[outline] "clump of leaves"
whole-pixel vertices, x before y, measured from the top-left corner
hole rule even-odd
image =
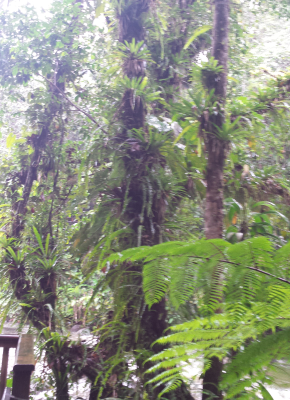
[[[201,73],[202,77],[202,81],[205,89],[209,90],[213,89],[216,85],[216,81],[219,77],[219,75],[223,72],[223,68],[214,57],[210,57],[208,61],[202,64]]]

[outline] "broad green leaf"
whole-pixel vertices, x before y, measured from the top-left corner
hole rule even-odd
[[[144,89],[147,84],[148,80],[149,79],[145,76],[142,81],[139,88],[140,90],[144,90]]]
[[[105,8],[105,4],[102,0],[99,5],[98,5],[96,9],[95,16],[97,18],[104,12]]]
[[[36,227],[33,226],[33,230],[39,246],[42,251],[43,254],[45,254],[45,253],[42,242],[41,237],[39,233],[36,228]]]
[[[195,30],[193,34],[186,43],[184,47],[184,49],[187,49],[190,45],[197,37],[213,28],[209,25],[205,25]]]
[[[176,144],[183,136],[186,132],[190,130],[193,126],[197,124],[197,122],[193,122],[195,123],[189,125],[183,129],[181,133],[178,135],[176,139],[175,139],[173,144]]]
[[[228,80],[231,80],[235,82],[235,83],[239,83],[239,81],[237,79],[230,76],[228,76]]]
[[[197,149],[198,153],[198,157],[201,157],[202,151],[201,144],[201,140],[202,139],[198,138],[198,144]]]
[[[267,201],[262,201],[255,203],[253,206],[253,208],[261,206],[266,206],[273,210],[276,210],[276,206],[274,204]]]
[[[273,398],[266,388],[261,383],[259,384],[261,391],[261,393],[263,397],[263,400],[274,400]]]
[[[20,306],[25,307],[31,307],[31,305],[26,303],[19,303]]]
[[[16,135],[15,135],[11,132],[10,132],[6,140],[6,146],[9,150],[12,147],[16,140]]]
[[[7,379],[6,382],[6,387],[8,388],[12,388],[13,382],[13,378],[9,378],[11,379]]]

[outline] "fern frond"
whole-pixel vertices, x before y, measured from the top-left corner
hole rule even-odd
[[[171,272],[169,288],[169,292],[171,301],[174,307],[177,308],[182,304],[186,303],[193,295],[195,289],[197,284],[197,278],[198,270],[202,264],[197,260],[190,260],[186,257],[182,257],[181,259],[171,260]]]
[[[167,370],[166,370],[154,377],[150,379],[147,383],[147,384],[151,384],[157,382],[164,382],[163,378],[164,379],[168,377],[170,378],[168,379],[172,379],[172,375],[176,375],[181,373],[182,369],[182,367],[178,366],[180,367],[171,368]],[[149,372],[147,371],[146,371],[147,373]]]
[[[164,296],[166,292],[169,285],[169,274],[170,268],[167,262],[162,261],[158,263],[154,260],[145,264],[143,271],[143,288],[147,304],[151,307],[154,303],[158,303]]]
[[[183,362],[188,362],[189,356],[188,354],[183,354],[185,355],[169,359],[166,359],[161,362],[156,364],[150,368],[145,372],[151,373],[161,369],[162,370],[169,368],[175,368]],[[149,358],[148,362],[149,361],[154,360],[151,358]]]
[[[273,260],[271,256],[273,251],[272,243],[265,237],[261,236],[238,243],[233,245],[226,250],[227,254],[230,260],[236,264],[246,267],[253,266],[266,270],[271,270],[273,267]]]
[[[212,314],[218,309],[222,300],[223,290],[223,282],[222,277],[223,267],[220,263],[214,267],[210,284],[210,288],[206,296],[207,297],[204,309],[205,309],[207,313]]]
[[[232,384],[243,377],[252,374],[266,366],[270,365],[272,359],[281,357],[283,355],[289,354],[290,348],[290,328],[264,337],[259,340],[252,343],[244,349],[244,351],[238,353],[231,363],[229,365],[223,381],[225,386]]]
[[[184,380],[180,375],[178,375],[176,376],[168,382],[164,389],[158,394],[158,398],[162,398],[163,395],[168,392],[176,390],[177,388],[181,386]]]

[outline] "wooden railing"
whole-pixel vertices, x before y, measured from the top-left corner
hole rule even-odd
[[[10,349],[16,349],[18,344],[19,339],[19,335],[0,335],[0,345],[3,349],[2,362],[1,368],[0,387],[0,399],[2,399],[4,391],[6,387],[7,371],[8,368],[9,352]]]
[[[29,398],[31,373],[34,371],[35,366],[33,348],[33,336],[28,334],[24,334],[20,336],[16,335],[0,335],[0,347],[3,347],[3,351],[0,382],[0,399],[5,400],[14,400],[12,399],[28,400]],[[9,350],[16,347],[15,363],[13,369],[13,381],[12,388],[6,388],[7,372],[8,366]]]

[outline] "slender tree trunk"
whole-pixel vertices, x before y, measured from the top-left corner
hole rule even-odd
[[[215,134],[214,129],[211,130],[214,132],[207,135],[207,148],[208,154],[207,173],[206,177],[207,183],[205,221],[205,232],[207,239],[218,238],[222,238],[223,228],[223,170],[226,151],[226,147],[223,141],[218,138]],[[221,127],[224,121],[224,114],[223,109],[226,97],[227,81],[228,40],[229,14],[229,0],[215,0],[214,26],[213,33],[213,44],[212,55],[218,61],[219,65],[223,67],[223,70],[214,81],[215,96],[221,105],[218,115],[214,117],[212,121],[216,126]],[[210,128],[215,128],[211,124]],[[207,89],[211,90],[212,86]]]
[[[209,116],[209,120],[203,123],[207,126],[206,141],[206,145],[208,157],[206,178],[207,184],[205,216],[205,234],[207,239],[222,238],[223,232],[223,171],[227,148],[226,143],[217,136],[216,126],[221,128],[224,121],[224,107],[226,98],[227,80],[228,42],[229,18],[229,6],[230,0],[215,0],[215,5],[213,35],[213,43],[212,56],[218,61],[218,65],[223,67],[223,70],[215,76],[208,80],[207,88],[209,91],[214,89],[215,98],[219,104],[219,112],[217,116]],[[203,382],[203,400],[210,399],[213,394],[215,399],[222,399],[223,395],[219,389],[219,384],[223,367],[223,363],[217,357],[211,358],[211,366],[205,373]]]

